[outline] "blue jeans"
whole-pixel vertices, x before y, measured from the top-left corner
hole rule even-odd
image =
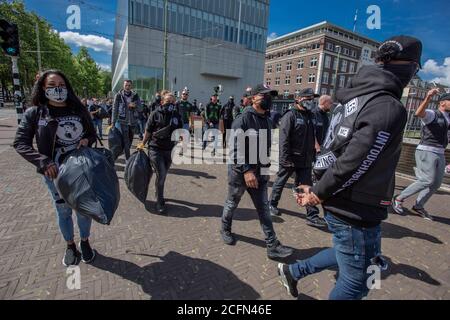
[[[277,239],[269,209],[268,192],[268,188],[267,186],[269,178],[268,176],[257,175],[259,185],[257,189],[247,188],[243,174],[238,173],[232,169],[231,164],[228,169],[228,195],[224,207],[222,217],[222,229],[225,231],[231,231],[233,216],[245,191],[248,192],[257,211],[260,222],[260,224],[265,235],[265,240],[268,245],[273,244]]]
[[[101,140],[103,136],[102,131],[103,120],[101,119],[93,119],[93,123],[94,127],[98,132],[98,134],[100,138]]]
[[[46,177],[44,177],[44,181],[52,198],[53,204],[57,214],[60,229],[62,234],[65,241],[74,241],[74,227],[72,217],[72,210],[59,195],[57,190],[53,181]],[[76,213],[80,236],[83,239],[89,238],[92,220],[91,218],[84,216],[78,213]]]
[[[328,212],[325,215],[329,230],[333,233],[333,247],[326,249],[311,257],[305,260],[301,260],[296,263],[289,266],[292,275],[294,279],[298,280],[308,275],[313,274],[332,267],[338,267],[339,271],[337,282],[329,297],[330,300],[346,300],[361,299],[367,295],[369,291],[367,284],[367,280],[371,274],[367,272],[373,258],[381,255],[381,233],[380,226],[372,228],[362,228],[354,227],[338,219]]]
[[[139,136],[142,140],[145,133],[146,127],[146,120],[141,118],[142,119],[138,119],[137,123],[138,123]]]

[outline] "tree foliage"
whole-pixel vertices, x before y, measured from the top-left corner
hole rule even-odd
[[[23,1],[15,0],[11,2],[0,1],[0,17],[10,22],[18,25],[21,50],[21,54],[19,60],[19,66],[21,83],[25,90],[29,92],[33,86],[35,77],[38,71],[37,44],[36,25],[38,25],[39,31],[41,52],[42,70],[51,69],[59,69],[68,77],[77,92],[81,97],[86,92],[91,96],[104,96],[108,94],[111,89],[111,73],[100,69],[89,54],[87,48],[82,47],[76,56],[73,54],[70,48],[48,22],[33,12],[27,12]],[[11,66],[11,59],[2,53],[0,56],[0,77],[2,85],[11,87],[12,83]]]

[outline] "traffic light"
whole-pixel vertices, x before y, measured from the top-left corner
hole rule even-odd
[[[20,52],[19,37],[18,29],[17,25],[9,23],[9,22],[0,18],[0,43],[1,47],[6,54],[12,56],[19,56]]]

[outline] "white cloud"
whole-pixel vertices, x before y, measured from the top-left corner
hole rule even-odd
[[[99,63],[97,63],[97,66],[103,70],[107,71],[111,71],[111,65],[107,64]]]
[[[277,33],[273,32],[268,36],[267,41],[269,41],[273,40],[278,37]]]
[[[60,32],[60,37],[64,39],[66,43],[73,44],[80,46],[84,46],[92,49],[97,52],[106,52],[110,54],[112,53],[113,43],[112,41],[106,38],[100,36],[92,35],[83,35],[77,32],[65,31],[67,32]]]
[[[442,65],[439,65],[435,60],[431,59],[427,60],[423,67],[423,68],[422,72],[429,77],[433,79],[431,81],[445,85],[449,85],[450,87],[450,57],[446,57]]]

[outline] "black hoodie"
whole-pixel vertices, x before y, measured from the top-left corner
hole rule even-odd
[[[400,156],[403,132],[407,119],[407,114],[403,105],[400,101],[403,89],[399,79],[392,73],[379,66],[364,66],[352,80],[348,87],[337,92],[337,98],[341,104],[333,113],[333,118],[324,145],[333,145],[333,140],[346,140],[345,145],[341,145],[339,150],[326,149],[321,152],[316,163],[316,169],[321,155],[331,162],[325,170],[319,181],[311,190],[323,201],[324,208],[341,219],[353,225],[365,227],[373,227],[379,225],[381,221],[387,218],[387,210],[393,195],[395,183],[395,170]],[[354,118],[352,124],[348,127],[348,120]],[[367,101],[364,105],[358,106],[358,102]],[[347,121],[347,128],[341,125]],[[341,138],[346,135],[346,139]]]
[[[163,106],[159,105],[156,110],[152,112],[150,116],[146,125],[146,131],[151,134],[151,139],[149,143],[150,148],[168,151],[172,150],[176,143],[175,141],[172,141],[172,133],[176,130],[182,128],[183,123],[181,116],[173,105],[167,105]]]
[[[243,113],[236,118],[232,125],[232,133],[229,138],[233,144],[231,158],[234,162],[233,166],[233,170],[242,174],[248,171],[253,170],[256,174],[260,174],[260,169],[270,167],[270,158],[271,134],[272,124],[270,118],[265,114],[258,113],[253,107],[249,106],[244,109]]]

